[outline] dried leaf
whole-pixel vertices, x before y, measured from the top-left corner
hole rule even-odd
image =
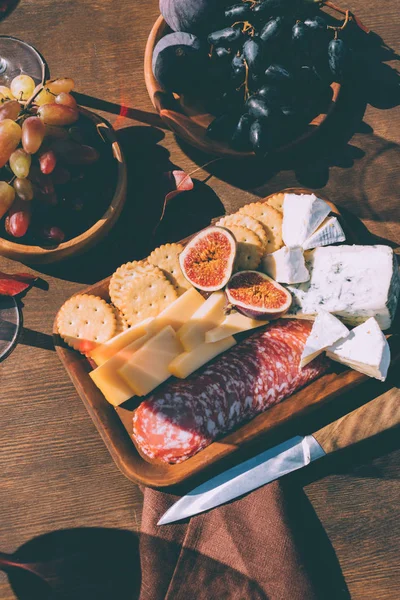
[[[7,274],[0,272],[0,295],[7,296],[15,296],[22,293],[26,291],[34,284],[38,277],[27,273]]]
[[[175,170],[164,173],[164,177],[166,192],[159,221],[154,229],[153,234],[154,235],[159,225],[163,220],[168,202],[182,192],[189,191],[194,188],[194,183],[190,176],[181,170]]]

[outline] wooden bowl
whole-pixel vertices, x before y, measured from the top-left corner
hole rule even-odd
[[[200,106],[182,97],[166,92],[155,79],[152,68],[152,58],[154,49],[159,40],[166,34],[171,31],[162,16],[160,16],[155,23],[151,31],[146,45],[144,63],[144,73],[146,86],[152,103],[162,119],[175,134],[193,146],[206,153],[221,157],[240,158],[255,156],[253,152],[240,152],[233,149],[227,144],[211,140],[206,134],[207,127],[215,117],[207,112]],[[327,111],[315,117],[303,134],[291,141],[277,148],[274,152],[282,152],[299,144],[314,134],[322,123],[328,118],[335,108],[339,95],[341,87],[340,83],[332,83],[332,98]]]
[[[119,217],[125,201],[127,184],[127,170],[125,161],[114,131],[110,124],[98,115],[80,107],[79,111],[82,115],[93,122],[104,141],[112,147],[112,154],[117,163],[117,174],[115,190],[109,206],[101,218],[88,229],[79,235],[54,247],[49,247],[37,245],[26,245],[10,241],[0,237],[0,255],[29,264],[41,264],[57,262],[83,252],[97,243],[108,233]]]

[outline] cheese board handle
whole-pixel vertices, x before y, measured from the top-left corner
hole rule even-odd
[[[375,399],[312,434],[327,454],[341,449],[374,436],[386,430],[400,425],[400,390],[395,387]]]

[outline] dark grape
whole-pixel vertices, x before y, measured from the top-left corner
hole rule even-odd
[[[50,227],[45,227],[39,230],[38,233],[39,236],[42,241],[51,244],[59,244],[63,242],[65,238],[64,232],[58,227],[54,226]]]
[[[294,25],[292,29],[292,40],[295,45],[296,49],[300,50],[302,52],[307,54],[310,49],[310,29],[303,22],[299,22]]]
[[[321,30],[326,30],[327,26],[326,20],[322,18],[323,17],[317,15],[316,17],[305,19],[304,24],[308,27],[312,29]]]
[[[228,49],[222,46],[215,48],[215,55],[216,55],[218,59],[222,60],[227,61],[231,58],[231,53],[230,49]]]
[[[328,53],[329,67],[332,74],[338,82],[342,80],[348,66],[349,56],[349,51],[348,47],[342,39],[332,39],[328,46]]]
[[[250,145],[249,135],[250,137],[250,127],[254,120],[248,113],[244,113],[240,118],[232,135],[231,142],[232,147],[238,150],[247,150]]]
[[[271,109],[263,98],[258,97],[254,95],[247,100],[246,105],[246,109],[249,114],[256,119],[262,120],[266,120],[270,119],[273,113]]]
[[[297,0],[265,0],[262,2],[257,4],[253,7],[252,11],[258,18],[263,19],[276,15],[281,15],[292,10],[296,4]]]
[[[262,122],[257,120],[252,123],[250,129],[249,136],[249,140],[252,147],[255,153],[260,155],[264,155],[267,150],[270,146],[270,141],[267,130],[266,125]]]
[[[214,140],[221,141],[226,141],[231,137],[233,129],[235,124],[233,116],[228,114],[224,114],[219,116],[211,122],[206,131],[207,136]]]
[[[269,47],[274,44],[281,36],[284,30],[284,19],[281,17],[277,17],[270,20],[266,24],[262,29],[260,33],[260,37],[265,47]]]
[[[233,57],[232,62],[232,67],[235,68],[243,67],[244,69],[244,58],[243,54],[237,54]]]
[[[276,64],[272,64],[265,70],[265,77],[268,83],[277,84],[289,84],[293,82],[293,75],[284,67],[280,65]]]
[[[212,33],[208,35],[207,39],[208,43],[214,46],[229,46],[235,43],[240,39],[242,35],[242,31],[238,28],[228,27],[221,30]]]
[[[225,18],[233,22],[236,21],[245,21],[249,19],[251,13],[249,3],[242,3],[240,4],[236,4],[229,7],[225,10]]]
[[[228,113],[238,112],[241,107],[243,103],[243,91],[234,89],[235,90],[228,90],[224,92],[219,96],[216,97],[213,103],[213,112],[218,115],[222,115]]]
[[[263,65],[263,53],[262,42],[258,39],[250,38],[243,44],[243,55],[252,74],[257,74],[261,72]]]
[[[274,106],[278,105],[280,101],[282,96],[282,92],[275,86],[268,84],[266,84],[257,90],[257,96],[259,96],[270,106]]]

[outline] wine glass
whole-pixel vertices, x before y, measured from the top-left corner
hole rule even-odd
[[[12,80],[17,76],[21,74],[29,75],[34,80],[36,85],[40,84],[49,77],[48,68],[46,62],[37,50],[28,43],[14,37],[5,35],[0,35],[0,85],[9,87]]]
[[[0,362],[9,354],[17,343],[19,334],[22,326],[22,317],[16,301],[12,297],[2,296],[0,299]]]

